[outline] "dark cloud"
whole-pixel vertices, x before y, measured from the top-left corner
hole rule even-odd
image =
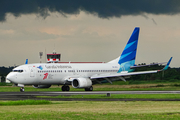
[[[22,14],[38,14],[44,18],[45,18],[50,14],[47,12],[58,12],[64,15],[69,14],[79,14],[81,10],[87,12],[87,13],[96,15],[101,18],[122,17],[120,16],[127,15],[143,15],[144,13],[159,14],[166,14],[170,15],[179,14],[180,12],[180,1],[178,0],[0,0],[0,21],[5,21],[6,19],[6,13],[12,13],[13,15],[17,17],[21,15]]]

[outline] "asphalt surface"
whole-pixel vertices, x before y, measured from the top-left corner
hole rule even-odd
[[[79,92],[72,91],[74,92],[68,91],[70,92],[0,92],[0,100],[24,100],[29,99],[40,100],[44,100],[61,101],[180,101],[180,99],[117,99],[119,98],[114,99],[108,98],[110,99],[91,99],[83,98],[83,95],[98,94],[110,95],[113,94],[180,94],[180,91],[89,91],[91,92],[83,91]],[[82,98],[38,98],[35,96],[58,96],[60,95],[64,96],[77,95],[82,95]]]

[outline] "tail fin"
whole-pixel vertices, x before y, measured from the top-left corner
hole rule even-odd
[[[136,27],[133,32],[130,38],[123,51],[121,55],[121,56],[116,59],[113,60],[107,63],[117,63],[121,65],[122,64],[128,62],[132,67],[135,63],[136,53],[138,41],[139,32],[140,28],[138,27]]]
[[[138,27],[136,27],[133,32],[130,38],[123,51],[118,62],[120,65],[127,62],[130,64],[131,64],[131,66],[135,64],[136,53],[137,49],[138,40],[139,32],[140,28]]]
[[[130,38],[123,51],[118,62],[119,66],[120,64],[120,68],[118,72],[118,73],[122,71],[126,71],[130,72],[133,71],[129,68],[132,66],[134,66],[135,62],[137,48],[139,33],[140,28],[138,27],[136,27],[133,32]]]
[[[28,59],[26,59],[25,64],[28,64]]]

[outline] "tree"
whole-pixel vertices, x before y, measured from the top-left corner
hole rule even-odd
[[[5,77],[3,74],[1,77],[1,82],[6,82]]]

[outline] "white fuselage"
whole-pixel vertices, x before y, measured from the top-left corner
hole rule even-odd
[[[106,73],[117,73],[117,72],[119,69],[120,65],[112,63],[73,63],[63,64],[55,63],[51,63],[45,64],[47,63],[42,64],[39,63],[35,64],[27,64],[17,67],[10,73],[9,73],[7,79],[16,84],[31,85],[35,85],[42,84],[40,85],[52,84],[50,85],[56,84],[60,85],[65,83],[67,80],[71,80],[73,78],[88,78],[92,76],[92,75],[96,75]]]

